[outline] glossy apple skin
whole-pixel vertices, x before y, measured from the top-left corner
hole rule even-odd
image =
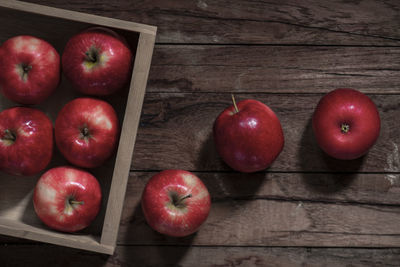
[[[366,154],[370,148],[374,145],[379,136],[381,123],[379,113],[373,101],[366,95],[354,89],[342,88],[330,92],[321,98],[313,114],[312,123],[314,134],[318,144],[322,150],[332,157],[343,160],[350,160],[358,158]],[[346,133],[342,132],[342,124],[347,124],[350,130]]]
[[[224,110],[217,118],[214,123],[213,131],[214,141],[218,152],[221,157],[231,168],[240,172],[250,173],[260,171],[266,169],[278,156],[282,150],[284,145],[284,137],[282,128],[279,120],[275,113],[266,105],[256,100],[248,99],[237,103],[238,111],[237,113],[233,105]]]
[[[49,118],[41,111],[36,109],[24,107],[14,107],[0,112],[0,169],[10,174],[28,176],[37,174],[46,168],[52,158],[53,148],[53,125]],[[14,141],[9,139],[8,131],[12,133],[15,137]]]
[[[128,45],[124,38],[113,31],[109,29],[100,27],[92,27],[72,37],[68,42],[64,50],[62,57],[62,62],[63,72],[77,90],[83,94],[100,96],[112,94],[124,87],[129,81],[131,76],[132,62],[133,57]],[[85,53],[93,53],[96,55],[93,63]]]
[[[65,158],[71,163],[77,166],[85,168],[94,168],[103,164],[114,152],[117,144],[119,133],[119,122],[115,111],[111,105],[102,100],[91,98],[77,98],[67,103],[61,110],[56,118],[55,127],[55,138],[57,147]],[[87,128],[88,133],[86,137],[83,133],[83,128]]]
[[[58,85],[60,80],[60,56],[53,46],[44,40],[31,36],[23,35],[8,39],[0,48],[0,56],[1,60],[0,69],[0,88],[5,97],[13,101],[23,104],[37,104],[42,102],[52,94]],[[27,68],[25,73],[23,65]]]
[[[151,178],[146,185],[142,195],[141,205],[146,219],[151,228],[163,234],[176,237],[180,237],[189,235],[197,231],[207,218],[210,210],[211,202],[210,195],[206,187],[200,179],[192,173],[182,170],[164,170]],[[174,200],[182,199],[179,205],[174,204]],[[184,198],[186,195],[191,197]]]
[[[102,195],[100,186],[96,178],[88,172],[75,168],[67,166],[63,166],[50,169],[41,176],[35,187],[33,197],[34,209],[41,221],[51,228],[59,231],[68,232],[75,232],[83,229],[90,225],[97,215],[100,209]],[[77,201],[72,204],[71,201]]]

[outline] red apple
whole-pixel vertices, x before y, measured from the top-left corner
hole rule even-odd
[[[359,91],[352,89],[336,89],[322,97],[317,106],[313,115],[312,122],[313,129],[318,145],[329,155],[338,159],[349,160],[358,158],[366,154],[376,141],[380,132],[380,120],[379,113],[375,105],[369,97]]]
[[[102,100],[91,98],[78,98],[69,102],[62,108],[57,117],[55,124],[55,138],[57,147],[66,159],[71,163],[77,166],[87,168],[93,168],[101,165],[112,155],[116,148],[119,132],[119,125],[116,113],[112,106],[106,102]]]
[[[166,235],[178,237],[190,235],[198,230],[208,216],[210,209],[211,201],[209,193],[207,189],[200,179],[192,173],[182,170],[164,170],[151,178],[146,185],[142,195],[142,201],[141,203],[143,212],[148,223],[154,230]]]
[[[268,167],[275,160],[282,150],[284,145],[284,137],[281,125],[279,120],[275,113],[266,105],[256,100],[249,99],[241,101],[236,104],[233,98],[234,104],[226,109],[219,115],[215,121],[213,129],[214,139],[217,151],[224,161],[232,168],[238,171],[247,173],[260,171]]]
[[[36,104],[40,103],[50,96],[59,84],[60,76],[60,57],[58,53],[51,44],[41,39],[31,36],[22,35],[14,37],[7,40],[0,48],[0,56],[1,60],[0,69],[0,88],[3,94],[8,98],[13,101],[24,104]]]
[[[0,169],[8,173],[16,175],[34,175],[45,169],[51,159],[53,151],[53,128],[52,123],[44,113],[36,109],[23,107],[14,107],[0,112]]]
[[[94,27],[86,30],[72,37],[68,42],[64,50],[62,57],[62,63],[63,71],[65,75],[79,92],[90,95],[109,95],[117,91],[126,85],[131,76],[132,54],[127,43],[124,38],[108,28]]]
[[[96,178],[88,172],[67,166],[52,168],[42,175],[35,186],[33,197],[34,208],[39,218],[48,226],[53,229],[65,232],[75,232],[83,229],[90,225],[97,215],[99,211],[101,202],[101,188]]]

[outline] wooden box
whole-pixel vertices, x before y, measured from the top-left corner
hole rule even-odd
[[[67,40],[73,35],[91,26],[97,25],[111,28],[118,32],[126,38],[135,56],[131,81],[129,86],[117,94],[110,97],[105,98],[116,110],[120,119],[121,131],[118,149],[115,156],[100,167],[89,171],[97,177],[102,187],[103,199],[100,213],[92,224],[86,229],[77,233],[69,234],[51,230],[40,221],[34,212],[32,200],[33,189],[40,175],[32,177],[19,177],[0,173],[0,234],[109,254],[113,254],[116,242],[135,140],[153,51],[157,27],[75,12],[15,1],[1,0],[0,5],[0,44],[11,37],[24,34],[31,35],[44,39],[51,43],[61,55]],[[35,107],[45,112],[54,122],[58,112],[66,102],[80,96],[71,86],[63,76],[61,84],[50,98],[43,103]],[[68,164],[56,149],[55,154],[49,168]],[[0,110],[18,105],[0,96]]]

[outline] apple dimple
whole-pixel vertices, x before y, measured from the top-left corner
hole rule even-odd
[[[17,138],[15,131],[8,129],[6,129],[2,138],[4,144],[7,146],[14,144]]]

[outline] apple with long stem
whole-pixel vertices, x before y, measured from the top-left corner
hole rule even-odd
[[[142,199],[141,203],[143,212],[148,223],[152,228],[160,233],[171,236],[180,237],[189,235],[197,231],[207,218],[210,210],[211,200],[210,195],[206,187],[200,179],[192,173],[182,170],[164,170],[151,178],[146,185],[142,195]]]
[[[23,104],[38,104],[42,102],[52,94],[58,85],[60,80],[60,56],[54,47],[46,41],[32,36],[23,35],[10,38],[0,46],[0,57],[1,61],[0,68],[0,89],[4,96],[13,101]]]
[[[83,229],[90,225],[97,215],[100,209],[102,195],[100,186],[96,178],[88,172],[75,168],[67,166],[63,166],[50,169],[40,177],[35,187],[33,197],[34,209],[41,221],[51,228],[59,231],[68,232],[75,232]]]
[[[0,169],[8,173],[16,175],[24,175],[28,176],[36,174],[45,169],[50,162],[53,152],[53,125],[49,118],[41,111],[33,108],[21,107],[14,107],[0,112]]]
[[[114,93],[126,85],[129,81],[131,76],[132,62],[133,56],[128,44],[125,39],[114,31],[110,29],[102,27],[92,27],[71,37],[64,50],[62,56],[62,61],[63,73],[78,91],[84,94],[101,96],[102,95],[109,95]]]
[[[313,130],[318,144],[327,154],[335,158],[345,160],[350,160],[358,158],[366,154],[370,148],[374,145],[379,136],[381,126],[379,113],[373,101],[366,95],[356,90],[347,88],[341,88],[332,91],[321,98],[314,112],[312,119]]]
[[[279,120],[275,113],[266,105],[256,100],[251,99],[243,100],[237,103],[232,95],[233,105],[225,109],[217,118],[214,123],[213,131],[214,141],[218,152],[222,159],[232,168],[241,172],[254,172],[263,170],[268,167],[278,156],[282,150],[284,145],[284,137],[282,128]]]

